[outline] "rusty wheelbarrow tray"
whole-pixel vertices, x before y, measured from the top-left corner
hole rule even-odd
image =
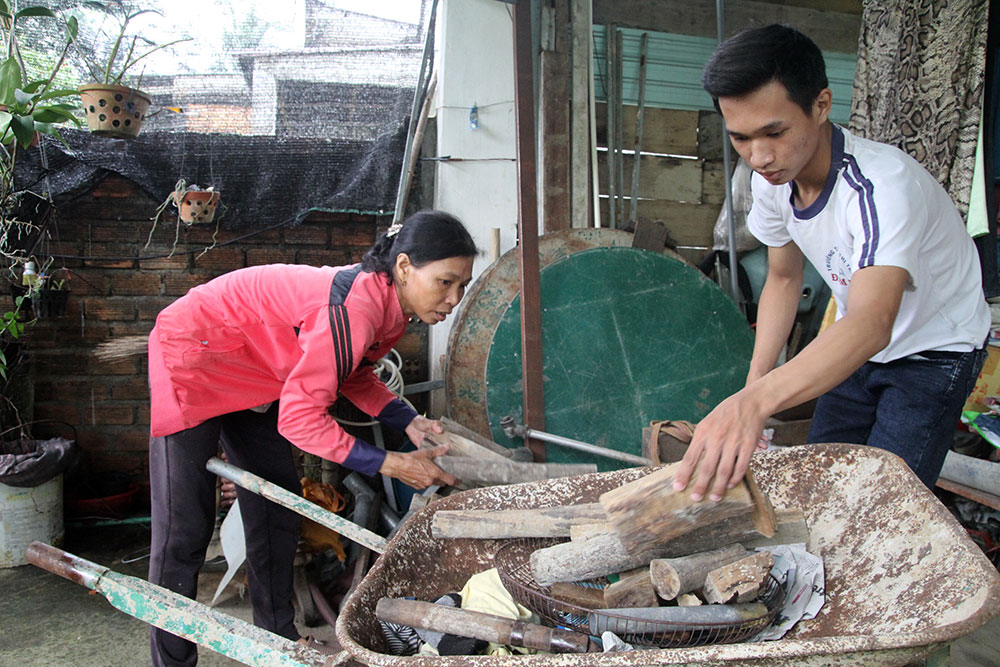
[[[803,446],[753,457],[753,468],[758,481],[776,506],[801,508],[810,530],[809,551],[822,555],[826,573],[826,604],[816,619],[801,622],[779,641],[667,649],[647,649],[624,653],[568,655],[549,654],[517,657],[518,664],[537,666],[725,664],[800,667],[804,665],[903,665],[922,658],[983,625],[1000,610],[1000,575],[943,505],[927,490],[898,457],[881,450],[857,445],[826,444]],[[418,667],[509,666],[513,659],[483,656],[403,657],[390,655],[373,611],[380,597],[414,596],[425,601],[462,588],[470,575],[492,567],[492,557],[503,541],[462,539],[436,540],[431,536],[431,519],[438,510],[534,508],[596,501],[601,493],[645,474],[641,468],[516,485],[476,489],[444,498],[416,513],[400,530],[347,603],[336,624],[337,638],[355,659],[369,665]]]

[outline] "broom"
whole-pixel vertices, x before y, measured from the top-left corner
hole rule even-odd
[[[95,355],[99,360],[109,362],[119,361],[142,354],[147,353],[148,334],[141,334],[127,336],[103,342],[95,348]]]

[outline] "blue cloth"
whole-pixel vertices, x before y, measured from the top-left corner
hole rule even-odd
[[[809,443],[838,442],[869,445],[884,449],[900,456],[925,484],[933,489],[949,449],[966,400],[974,387],[987,355],[985,348],[966,352],[928,351],[886,363],[867,362],[843,382],[819,398],[813,417],[808,439]]]
[[[414,418],[418,416],[415,410],[402,400],[397,398],[389,402],[376,417],[381,424],[400,432],[404,432],[406,428]]]

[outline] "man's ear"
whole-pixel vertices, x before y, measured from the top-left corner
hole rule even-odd
[[[832,91],[828,88],[824,88],[818,94],[813,106],[813,115],[820,125],[827,120],[832,108]]]

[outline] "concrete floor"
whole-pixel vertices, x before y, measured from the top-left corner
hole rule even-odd
[[[115,609],[102,596],[92,593],[82,586],[35,567],[29,566],[0,569],[0,665],[98,667],[139,667],[150,664],[148,650],[148,625]],[[67,551],[126,575],[145,577],[147,559],[123,564],[148,544],[148,528],[140,525],[68,530],[64,547]],[[981,629],[955,642],[951,648],[951,667],[981,667],[1000,666],[1000,616]],[[216,608],[229,615],[250,621],[249,600],[240,599],[238,583],[230,583]],[[206,667],[232,667],[241,663],[201,648],[199,665]],[[211,599],[222,573],[203,574],[198,600],[205,602]],[[300,632],[326,639],[333,638],[333,629],[328,626],[306,628],[300,625]]]

